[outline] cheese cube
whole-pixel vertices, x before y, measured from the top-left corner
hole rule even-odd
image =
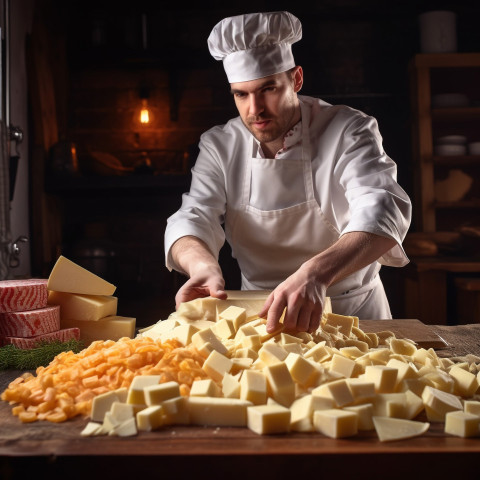
[[[139,329],[139,335],[144,336],[155,339],[159,337],[163,333],[173,330],[179,323],[177,319],[173,314],[170,317],[164,320],[159,321],[155,324],[151,326],[144,329]]]
[[[331,438],[342,438],[357,435],[358,431],[358,417],[356,413],[351,411],[336,409],[332,409],[328,410],[316,410],[313,414],[313,421],[314,429],[322,434]]]
[[[132,404],[146,405],[146,401],[144,392],[144,388],[151,385],[155,385],[159,384],[162,375],[141,375],[134,377],[130,385],[128,390],[127,403]]]
[[[225,398],[235,398],[240,399],[241,388],[238,375],[233,375],[226,373],[222,380],[222,393]]]
[[[398,369],[389,367],[382,365],[373,365],[365,367],[365,374],[362,376],[365,380],[374,382],[375,388],[376,393],[390,393],[395,391]]]
[[[263,370],[267,378],[268,394],[275,400],[282,405],[289,407],[295,399],[295,383],[285,363],[281,362],[265,366]]]
[[[233,363],[231,359],[220,353],[216,350],[213,350],[207,358],[203,364],[202,368],[214,381],[221,382],[225,374],[225,373],[229,373],[232,367]]]
[[[270,342],[266,343],[259,349],[258,354],[259,357],[265,365],[274,365],[272,364],[283,362],[286,358],[288,354],[282,346],[276,343]]]
[[[121,402],[120,398],[116,392],[117,391],[111,391],[95,396],[92,401],[91,418],[93,422],[103,422],[105,415],[110,409],[114,402]]]
[[[224,340],[232,338],[235,336],[236,331],[233,320],[227,318],[223,318],[218,321],[212,329],[213,329],[215,333],[220,339]]]
[[[319,372],[315,365],[301,355],[293,353],[289,353],[285,359],[285,362],[292,377],[295,382],[302,386],[307,387],[312,386],[319,374]]]
[[[396,359],[397,358],[390,358],[386,365],[388,367],[397,369],[396,387],[398,387],[401,382],[405,379],[412,378],[417,378],[418,376],[417,372],[414,369],[410,363]]]
[[[290,418],[291,414],[289,409],[280,405],[256,405],[247,408],[247,425],[250,430],[260,435],[286,433],[290,431]]]
[[[249,358],[253,361],[257,360],[258,356],[258,353],[250,348],[240,348],[236,350],[235,349],[234,357],[237,358]]]
[[[338,354],[334,354],[331,361],[330,371],[336,372],[340,374],[344,377],[347,378],[351,377],[356,365],[355,361],[344,356]]]
[[[178,383],[174,381],[164,382],[166,383],[148,385],[144,387],[144,395],[146,406],[160,405],[163,401],[180,396],[180,387]]]
[[[204,379],[200,380],[195,380],[192,384],[190,392],[190,396],[201,396],[216,397],[220,396],[220,390],[217,384],[213,380],[209,379]]]
[[[421,396],[415,394],[414,392],[408,390],[404,392],[406,397],[405,416],[406,419],[413,419],[419,415],[424,409],[424,405]]]
[[[360,378],[350,378],[346,379],[347,386],[348,386],[353,397],[353,403],[359,404],[360,403],[370,402],[375,395],[375,386],[373,382],[364,380]]]
[[[169,425],[176,424],[182,425],[186,425],[190,423],[190,416],[186,398],[182,396],[178,396],[180,397],[171,398],[163,401],[161,405],[163,409],[163,420],[164,424]]]
[[[473,414],[479,416],[480,416],[480,401],[472,400],[465,400],[464,403],[464,411],[467,413]]]
[[[217,352],[224,355],[228,353],[228,349],[224,346],[220,339],[216,336],[212,328],[207,328],[199,331],[192,335],[191,341],[194,347],[199,351],[203,351],[202,347],[207,343],[211,345]]]
[[[354,402],[354,398],[348,385],[347,381],[344,379],[339,379],[321,385],[312,390],[312,395],[322,396],[333,399],[337,407],[343,407],[351,404]]]
[[[190,423],[194,425],[219,426],[245,427],[247,424],[247,407],[252,406],[251,402],[242,399],[215,397],[188,397],[187,401],[190,418]]]
[[[375,417],[374,415],[373,420],[376,432],[380,441],[391,441],[411,438],[422,435],[427,432],[430,426],[429,422],[422,422],[403,419],[383,417]]]
[[[457,410],[463,410],[463,406],[459,398],[451,393],[445,392],[429,386],[426,386],[422,394],[422,399],[424,403],[427,414],[427,418],[431,421],[440,422],[445,420],[446,413]]]
[[[222,320],[224,319],[232,321],[235,331],[237,331],[242,324],[246,321],[246,309],[232,305],[221,312],[218,316],[218,320]]]
[[[330,351],[327,349],[325,341],[319,343],[315,346],[309,349],[305,354],[305,358],[310,358],[316,362],[322,362],[330,359],[332,355]]]
[[[267,399],[267,380],[265,375],[262,371],[246,370],[243,374],[240,380],[240,398],[249,401],[255,405],[260,405],[265,403]]]
[[[262,343],[261,340],[260,335],[256,334],[252,335],[249,335],[242,338],[241,339],[240,343],[241,347],[250,349],[255,351],[256,353],[262,347]]]
[[[294,353],[299,355],[304,356],[304,349],[301,344],[297,343],[290,343],[286,344],[282,344],[283,347],[287,353]]]
[[[89,321],[73,319],[69,319],[61,318],[61,324],[62,328],[79,328],[80,332],[80,338],[86,346],[97,340],[111,340],[116,341],[125,337],[134,338],[135,334],[136,319],[133,317],[128,317],[111,315],[95,321]]]
[[[163,419],[164,411],[161,405],[154,405],[141,410],[136,415],[137,429],[143,431],[151,431],[156,430],[163,425]]]
[[[406,417],[406,393],[386,393],[384,394],[377,394],[372,400],[374,417],[375,416],[402,418]]]
[[[326,313],[326,325],[337,327],[340,332],[347,337],[349,337],[351,333],[353,327],[355,323],[355,318],[352,316],[346,316],[333,313]]]
[[[110,411],[114,419],[121,423],[134,417],[134,410],[133,405],[128,404],[121,402],[117,401],[112,404]]]
[[[374,429],[373,418],[373,405],[370,403],[363,404],[350,406],[344,408],[345,411],[350,411],[356,413],[358,422],[358,430],[365,431],[369,431]]]
[[[204,320],[214,322],[216,322],[216,311],[219,300],[213,297],[203,297],[201,298],[197,298],[190,301],[181,303],[176,311],[176,315],[192,320]]]
[[[65,320],[90,321],[97,321],[105,317],[112,315],[116,315],[118,301],[117,297],[112,296],[92,295],[85,295],[53,291],[50,291],[48,297],[48,305],[60,305],[60,315],[61,321]]]
[[[249,369],[252,366],[253,360],[252,358],[234,358],[236,357],[232,358],[232,367],[231,371],[232,375],[234,375],[241,371]]]
[[[460,367],[454,367],[449,370],[450,375],[454,380],[454,393],[460,396],[465,397],[472,397],[478,389],[479,385],[476,375]]]
[[[239,327],[235,336],[235,339],[237,343],[238,343],[242,342],[243,338],[249,336],[258,336],[260,339],[260,336],[257,331],[253,326],[248,323]]]
[[[160,335],[161,342],[165,342],[168,340],[174,339],[181,343],[182,345],[186,346],[190,344],[192,340],[192,336],[201,330],[192,324],[180,324],[169,331],[165,332]]]
[[[112,296],[116,289],[115,286],[63,256],[59,256],[49,276],[47,284],[47,289],[52,291],[74,293],[84,295],[99,295]]]
[[[467,437],[476,437],[480,436],[480,417],[460,410],[456,411],[447,412],[445,416],[445,424],[444,431],[448,434],[466,438]]]
[[[335,407],[333,399],[319,396],[315,396],[310,394],[309,394],[296,398],[290,407],[291,416],[290,425],[292,431],[307,432],[313,431],[313,412],[316,410],[322,410],[331,409]]]

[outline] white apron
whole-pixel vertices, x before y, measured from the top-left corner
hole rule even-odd
[[[340,236],[338,229],[328,221],[315,197],[313,183],[312,158],[308,127],[310,118],[310,111],[301,104],[302,112],[302,129],[301,158],[273,159],[247,157],[240,210],[226,215],[226,237],[232,247],[232,254],[238,261],[242,274],[242,290],[269,290],[273,289],[299,268],[305,261],[334,244]],[[328,289],[326,294],[331,297],[333,311],[340,314],[355,315],[365,319],[391,318],[388,302],[378,274],[362,284],[364,272],[360,270]],[[271,204],[284,207],[270,210],[261,210],[252,205],[252,182],[257,182],[255,192],[265,190]],[[292,188],[304,184],[304,191]],[[361,285],[352,290],[350,285]],[[229,223],[228,219],[233,217],[233,224]]]

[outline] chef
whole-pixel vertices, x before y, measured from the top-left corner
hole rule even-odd
[[[400,267],[409,262],[401,245],[411,221],[411,202],[396,180],[396,165],[383,149],[381,136],[375,119],[349,107],[328,104],[320,99],[299,95],[303,82],[303,69],[295,64],[291,45],[301,39],[302,29],[299,19],[288,12],[268,12],[240,15],[224,19],[214,27],[208,39],[209,52],[216,60],[222,60],[239,116],[209,130],[200,137],[199,154],[193,169],[190,191],[183,195],[181,208],[168,219],[165,235],[166,266],[189,277],[176,295],[176,304],[205,296],[226,298],[225,283],[218,261],[220,249],[227,240],[241,270],[242,290],[272,290],[259,316],[267,317],[267,332],[275,331],[284,312],[283,328],[292,331],[315,331],[319,325],[326,297],[330,297],[334,313],[373,319],[391,319],[389,304],[379,274],[381,265]]]

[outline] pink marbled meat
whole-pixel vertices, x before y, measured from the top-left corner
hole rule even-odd
[[[39,309],[20,312],[16,312],[0,313],[0,335],[16,337],[30,337],[58,331],[60,328],[60,306],[56,305]]]
[[[79,340],[80,334],[80,328],[69,328],[67,329],[62,329],[55,332],[48,333],[27,338],[7,336],[0,335],[0,346],[9,344],[13,344],[19,348],[24,349],[30,349],[36,346],[39,342],[46,341],[52,342],[57,340],[64,342],[73,339]]]
[[[0,281],[0,313],[25,311],[38,309],[46,307],[48,302],[47,279],[22,279],[20,280],[8,280]]]

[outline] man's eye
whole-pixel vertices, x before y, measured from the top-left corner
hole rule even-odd
[[[243,98],[247,95],[245,93],[239,92],[235,92],[234,94],[235,98]]]

